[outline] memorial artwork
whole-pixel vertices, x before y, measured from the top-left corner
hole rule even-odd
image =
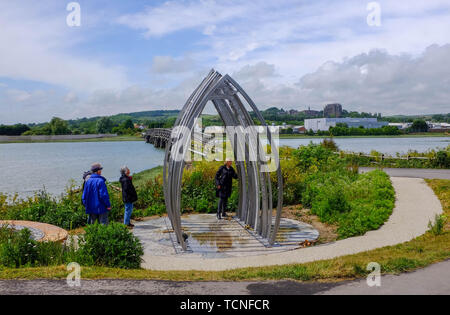
[[[226,137],[233,149],[233,158],[235,162],[239,180],[239,201],[235,219],[247,228],[252,230],[273,245],[276,239],[280,224],[283,199],[283,184],[277,145],[274,140],[273,134],[253,101],[237,82],[228,75],[223,76],[213,69],[195,90],[185,104],[176,122],[166,147],[163,175],[164,183],[164,193],[167,212],[178,242],[185,251],[187,247],[186,240],[183,234],[181,219],[181,195],[183,171],[186,165],[186,157],[191,146],[193,131],[197,121],[208,102],[212,102],[220,117],[223,122]],[[277,180],[277,187],[272,187],[270,176],[271,172],[276,172]],[[277,196],[276,205],[276,213],[273,217],[273,195]],[[247,109],[248,107],[256,119],[257,125]],[[270,159],[263,153],[270,150]]]

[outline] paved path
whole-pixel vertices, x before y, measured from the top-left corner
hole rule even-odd
[[[381,286],[372,288],[367,285],[365,280],[357,281],[343,284],[320,293],[322,294],[339,295],[450,295],[450,261],[446,261],[414,272],[402,274],[398,276],[394,275],[386,275],[381,278]]]
[[[244,282],[177,282],[144,280],[140,281],[132,280],[109,280],[81,281],[81,288],[70,288],[65,281],[47,280],[17,281],[0,281],[0,295],[20,294],[47,295],[71,295],[90,294],[113,295],[224,295],[294,295],[331,294],[379,295],[398,294],[418,294],[422,295],[433,294],[450,294],[450,261],[446,261],[415,272],[402,274],[398,276],[392,275],[382,276],[381,287],[368,287],[365,280],[361,280],[341,283],[302,283],[290,281]]]
[[[143,268],[155,270],[193,270],[214,271],[250,267],[257,267],[301,263],[329,259],[371,250],[376,248],[395,245],[409,241],[425,233],[428,229],[428,222],[434,219],[435,215],[442,213],[441,203],[423,179],[411,178],[392,178],[393,185],[396,192],[396,206],[388,222],[378,230],[369,232],[362,236],[347,239],[324,245],[275,254],[256,256],[213,259],[198,258],[194,259],[187,259],[180,255],[169,260],[165,257],[158,257],[145,254]]]
[[[389,176],[396,177],[422,178],[425,179],[450,179],[450,169],[423,169],[401,168],[382,168]],[[365,167],[360,167],[359,169],[361,173],[365,173],[373,170],[377,168]]]

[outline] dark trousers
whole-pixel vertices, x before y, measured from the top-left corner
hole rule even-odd
[[[94,223],[98,220],[99,223],[104,225],[108,225],[108,212],[101,214],[89,214],[88,220],[88,224],[96,224]]]
[[[228,198],[226,197],[224,198],[220,198],[219,200],[217,214],[218,216],[222,215],[226,215],[225,214],[227,207]]]

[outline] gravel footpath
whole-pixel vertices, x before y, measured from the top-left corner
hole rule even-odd
[[[382,247],[395,245],[409,241],[425,233],[428,229],[429,220],[434,220],[435,215],[442,213],[441,203],[432,190],[423,179],[413,178],[391,178],[396,194],[396,205],[392,215],[386,224],[378,230],[369,232],[362,236],[347,239],[328,244],[276,254],[259,256],[216,259],[205,259],[199,258],[193,259],[180,257],[173,257],[169,260],[165,257],[160,257],[145,255],[142,267],[146,269],[159,270],[190,270],[217,271],[249,267],[256,267],[302,263],[334,258],[371,250]]]

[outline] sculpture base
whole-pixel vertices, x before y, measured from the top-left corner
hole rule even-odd
[[[235,218],[217,219],[215,214],[194,214],[182,217],[183,232],[188,235],[187,244],[187,251],[183,251],[176,239],[175,233],[171,230],[170,221],[167,217],[153,219],[143,222],[136,223],[133,232],[143,243],[145,255],[165,256],[181,255],[194,258],[223,258],[261,255],[298,249],[305,240],[312,242],[318,239],[320,233],[310,225],[301,222],[288,219],[282,219],[280,229],[277,235],[277,240],[275,245],[271,247],[266,240],[250,229],[246,229],[244,225]]]
[[[66,240],[68,236],[68,232],[63,229],[53,225],[43,223],[28,221],[20,221],[9,220],[5,221],[0,221],[0,226],[7,226],[16,230],[21,230],[26,228],[31,231],[31,236],[34,240],[44,242],[50,241],[51,242],[62,242]]]

